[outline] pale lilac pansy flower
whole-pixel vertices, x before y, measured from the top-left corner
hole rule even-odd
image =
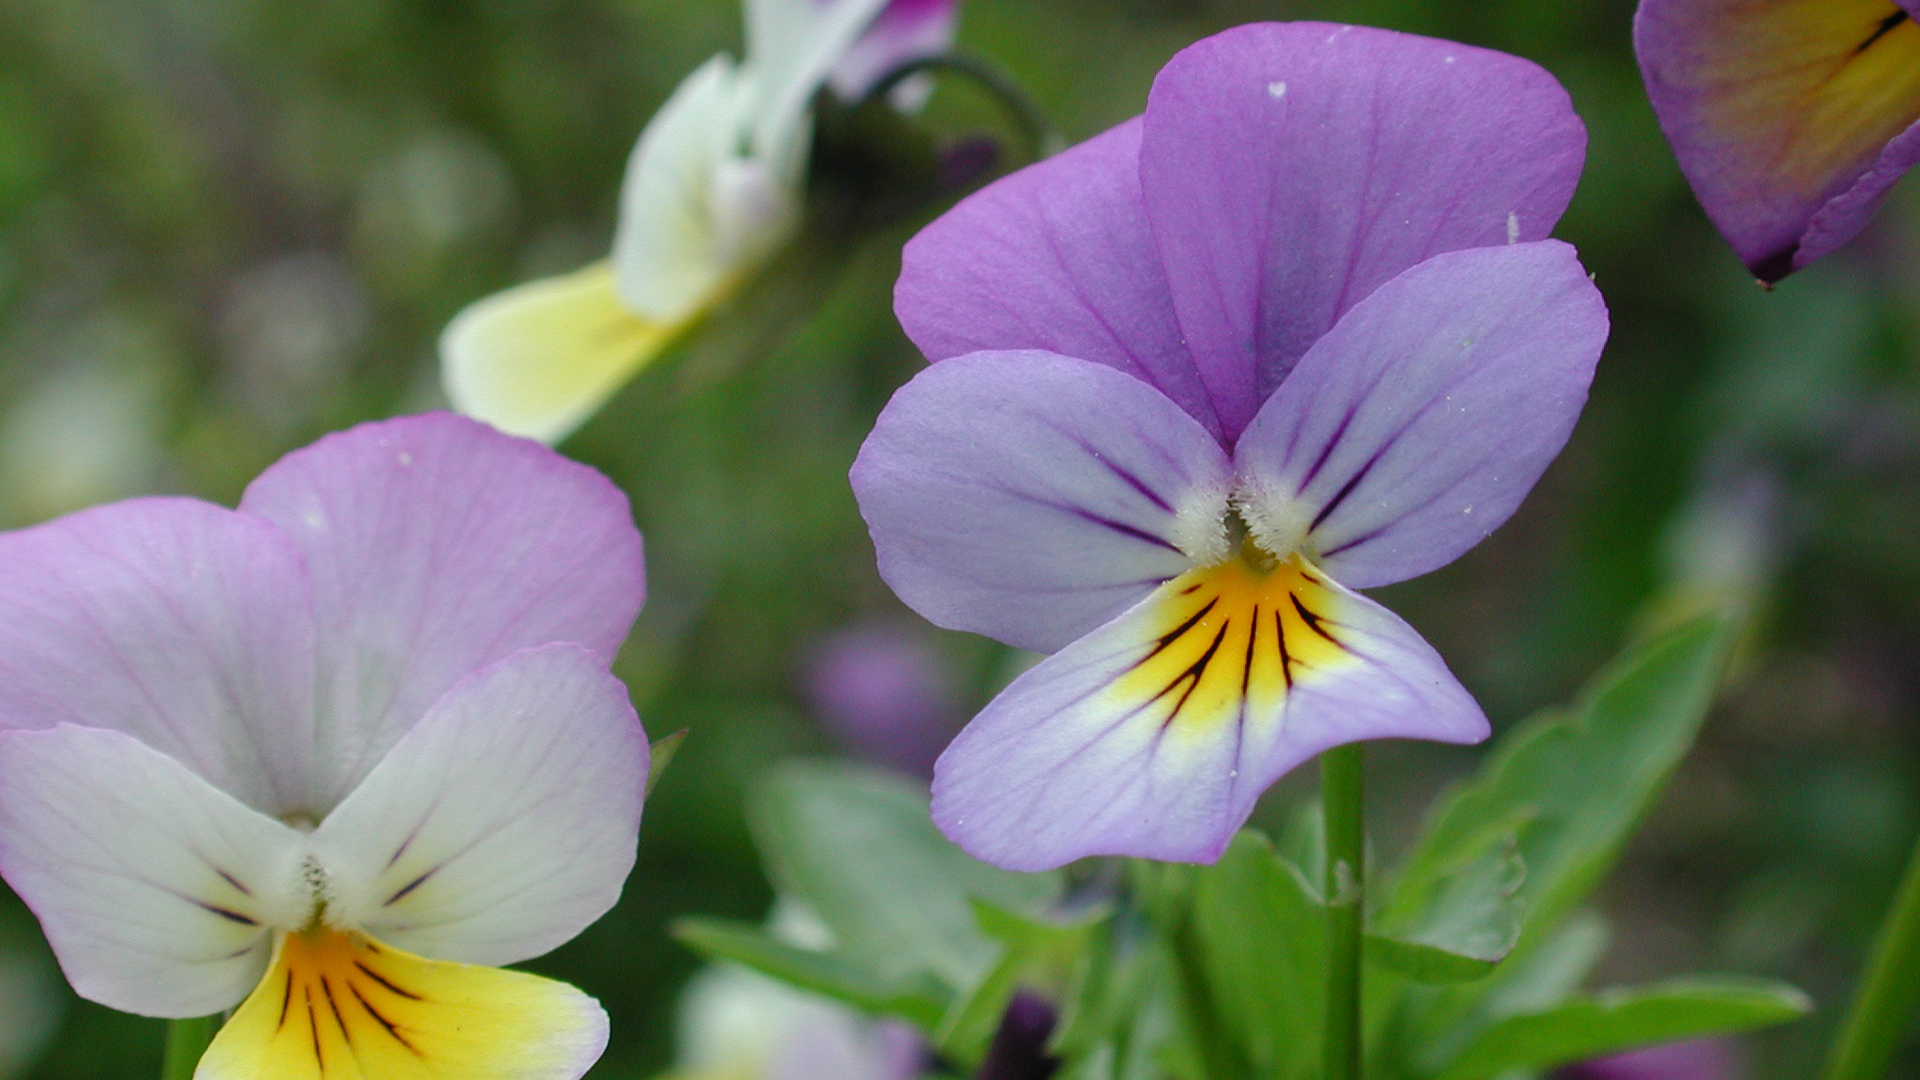
[[[125,1012],[187,1018],[236,1008],[197,1069],[201,1080],[377,1076],[569,1080],[584,1073],[606,1045],[607,1017],[595,1001],[567,985],[497,967],[539,955],[572,938],[614,904],[633,859],[649,750],[624,688],[607,670],[643,599],[642,548],[624,497],[601,476],[540,446],[443,413],[363,425],[290,454],[255,479],[234,511],[187,498],[135,498],[0,536],[0,873],[36,914],[68,980],[82,996]]]
[[[1302,23],[1244,25],[1185,49],[1157,76],[1145,115],[982,190],[909,243],[895,302],[906,331],[935,363],[894,396],[859,455],[852,479],[887,582],[930,621],[1053,655],[1012,683],[952,742],[935,770],[933,816],[970,854],[1007,868],[1032,871],[1098,853],[1205,862],[1216,857],[1274,779],[1329,746],[1389,736],[1472,743],[1489,731],[1482,712],[1412,627],[1353,589],[1385,585],[1445,566],[1505,521],[1570,435],[1608,329],[1604,304],[1568,245],[1546,239],[1575,188],[1585,133],[1559,83],[1531,62],[1458,44],[1365,28]]]
[[[1635,44],[1649,96],[1683,171],[1707,213],[1753,274],[1772,283],[1836,250],[1860,231],[1896,181],[1920,159],[1920,0],[1643,0],[1636,16]]]
[[[731,294],[799,226],[812,136],[812,101],[827,81],[857,91],[895,66],[951,44],[955,0],[746,0],[746,59],[716,55],[686,78],[649,122],[627,162],[611,256],[581,270],[516,286],[470,305],[450,322],[440,341],[443,383],[456,409],[510,432],[554,442],[572,432],[684,330]]]

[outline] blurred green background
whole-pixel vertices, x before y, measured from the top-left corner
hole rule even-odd
[[[1868,235],[1840,256],[1763,295],[1706,225],[1660,139],[1630,55],[1628,0],[965,0],[960,46],[1005,68],[1075,141],[1141,110],[1154,70],[1181,46],[1233,23],[1327,18],[1442,36],[1530,56],[1564,80],[1593,135],[1587,174],[1559,235],[1577,244],[1613,308],[1615,334],[1575,440],[1512,523],[1453,567],[1383,594],[1434,642],[1501,727],[1565,695],[1635,630],[1698,604],[1733,600],[1756,615],[1734,679],[1695,753],[1605,894],[1617,932],[1604,977],[1634,980],[1709,967],[1782,976],[1810,990],[1823,1015],[1748,1047],[1754,1077],[1807,1076],[1920,819],[1920,183],[1908,181]],[[518,280],[579,265],[605,252],[622,165],[642,124],[682,76],[712,52],[739,48],[739,10],[728,0],[11,0],[0,6],[0,525],[21,526],[91,503],[146,492],[187,492],[231,504],[248,478],[284,451],[357,420],[439,406],[434,336],[462,305]],[[844,475],[875,412],[921,361],[892,321],[888,297],[910,220],[866,240],[805,329],[735,372],[695,381],[645,377],[563,448],[605,470],[630,492],[649,547],[651,598],[619,665],[652,734],[692,733],[646,814],[639,862],[620,907],[577,940],[527,967],[572,980],[608,1004],[615,1036],[596,1077],[646,1077],[670,1058],[673,998],[696,962],[663,933],[671,916],[699,912],[758,918],[769,901],[739,814],[742,788],[774,759],[858,748],[821,715],[823,653],[847,629],[930,656],[939,690],[912,718],[934,743],[1018,662],[989,642],[925,629],[880,583]],[[18,900],[0,894],[0,1076],[55,1080],[152,1075],[163,1027],[70,998]],[[1391,855],[1440,786],[1471,764],[1474,752],[1408,744],[1374,753],[1377,847]],[[926,119],[944,137],[1010,133],[990,100],[943,83]],[[1268,798],[1269,819],[1307,790],[1295,777]]]

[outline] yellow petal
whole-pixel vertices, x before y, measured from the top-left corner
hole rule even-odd
[[[571,432],[662,350],[680,327],[645,321],[620,302],[610,262],[603,261],[570,274],[531,282],[488,297],[466,308],[449,324],[441,340],[443,382],[456,409],[511,433],[554,443]]]
[[[1147,653],[1106,691],[1109,708],[1147,718],[1171,735],[1207,735],[1243,716],[1276,716],[1289,689],[1299,680],[1345,668],[1356,660],[1330,619],[1343,598],[1297,555],[1269,569],[1256,569],[1240,559],[1186,573],[1160,590],[1161,598],[1150,609],[1152,643]]]
[[[324,929],[282,936],[267,975],[216,1037],[195,1073],[196,1080],[577,1080],[600,1055],[607,1038],[607,1017],[596,1001],[570,986],[520,972],[427,960],[377,943],[361,935]]]

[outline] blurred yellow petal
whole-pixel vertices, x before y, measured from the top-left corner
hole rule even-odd
[[[666,346],[680,326],[645,321],[625,306],[616,293],[611,262],[603,261],[567,275],[535,281],[495,294],[468,307],[449,324],[440,342],[444,384],[455,409],[511,433],[555,443],[578,427]]]
[[[349,933],[325,929],[284,935],[267,975],[216,1037],[195,1073],[196,1080],[577,1080],[598,1057],[607,1039],[607,1017],[596,1001],[568,985],[520,972],[427,960]]]

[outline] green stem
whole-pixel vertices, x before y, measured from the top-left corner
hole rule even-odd
[[[1327,860],[1325,890],[1328,913],[1328,971],[1323,1068],[1324,1080],[1358,1080],[1362,1076],[1360,990],[1362,937],[1364,926],[1364,752],[1361,744],[1353,743],[1326,751],[1321,756],[1321,778]]]
[[[1920,843],[1916,844],[1890,910],[1880,929],[1854,1000],[1827,1064],[1824,1080],[1879,1080],[1887,1073],[1920,1007]]]
[[[205,1017],[169,1020],[165,1046],[162,1080],[191,1080],[202,1056],[221,1025],[222,1017],[216,1015]]]
[[[972,56],[950,53],[913,59],[889,72],[868,92],[867,99],[882,99],[907,78],[924,72],[957,74],[970,80],[997,100],[1020,128],[1035,160],[1044,159],[1065,148],[1065,141],[1053,128],[1040,108],[1013,79],[994,65]]]

